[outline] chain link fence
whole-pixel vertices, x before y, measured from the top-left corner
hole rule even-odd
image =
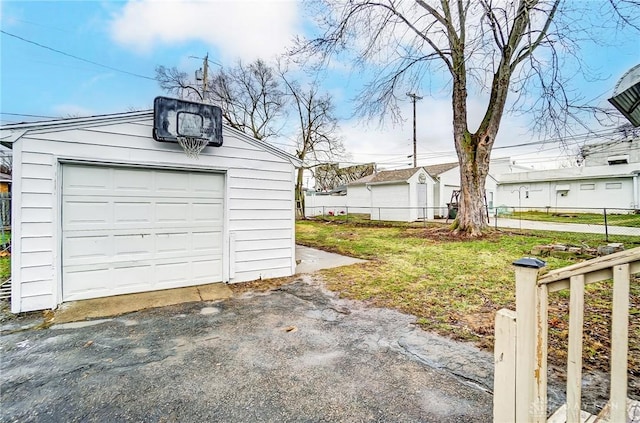
[[[11,237],[11,197],[10,193],[0,193],[0,300],[7,299],[10,297],[11,287],[10,259]]]
[[[504,205],[486,209],[487,223],[497,229],[506,228],[517,231],[532,230],[541,230],[582,233],[601,234],[606,242],[615,241],[617,236],[640,236],[640,210],[615,208],[560,208],[554,207],[528,208]],[[457,207],[380,207],[348,206],[317,206],[305,208],[305,216],[326,219],[361,220],[415,223],[425,225],[429,222],[451,222],[457,215]]]

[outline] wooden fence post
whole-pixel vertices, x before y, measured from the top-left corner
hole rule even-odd
[[[516,398],[515,422],[546,422],[547,409],[546,374],[547,294],[546,285],[538,287],[537,281],[539,272],[547,263],[535,258],[524,258],[514,262],[516,283],[516,310],[517,318],[516,331],[517,335],[516,344],[517,358],[515,392]]]

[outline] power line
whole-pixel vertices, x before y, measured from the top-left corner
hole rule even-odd
[[[4,34],[11,37],[15,38],[27,43],[40,47],[54,52],[69,57],[104,68],[121,73],[140,78],[155,81],[155,78],[150,77],[138,74],[106,65],[87,59],[56,49],[22,37],[5,31],[0,29],[0,33]]]
[[[1,115],[13,116],[22,117],[28,117],[45,118],[49,118],[54,119],[57,117],[41,115],[27,114],[18,113],[4,112],[0,112]]]

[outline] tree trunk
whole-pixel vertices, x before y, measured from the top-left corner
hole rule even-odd
[[[305,219],[305,198],[303,190],[303,178],[304,168],[297,168],[297,176],[295,188],[295,200],[296,218]]]
[[[467,148],[463,148],[459,155],[461,189],[458,213],[453,225],[454,229],[459,232],[464,232],[472,236],[479,236],[488,225],[486,218],[485,197],[485,184],[489,169],[490,151],[484,148],[482,144],[477,142],[478,134],[471,134],[467,133]]]

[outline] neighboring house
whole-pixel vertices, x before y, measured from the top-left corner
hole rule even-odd
[[[586,166],[552,170],[536,171],[499,176],[498,194],[501,204],[529,209],[543,209],[547,207],[579,210],[584,208],[633,209],[640,209],[640,196],[639,185],[640,163],[632,164],[597,166]]]
[[[375,174],[370,174],[347,185],[347,205],[349,209],[349,213],[370,214],[371,212],[370,206],[371,204],[371,191],[367,184],[377,175]]]
[[[342,191],[338,197],[333,193],[322,193],[308,192],[306,204],[306,215],[335,214],[356,213],[371,214],[371,219],[413,221],[423,219],[426,210],[427,219],[447,216],[453,192],[460,189],[460,172],[458,162],[396,170],[384,171],[362,178],[347,185],[346,197]],[[515,165],[508,159],[499,159],[491,162],[490,173],[494,168],[499,172],[521,172],[530,169]],[[497,181],[491,174],[487,177],[485,186],[488,208],[493,207],[497,190]],[[426,172],[424,183],[420,182],[418,171]]]
[[[156,142],[152,137],[153,113],[148,111],[9,125],[0,128],[0,142],[13,150],[12,312],[54,308],[67,301],[220,282],[237,282],[292,275],[295,270],[295,237],[294,188],[295,168],[302,164],[295,157],[228,127],[223,127],[223,146],[205,148],[198,159],[188,158],[177,144]]]
[[[596,144],[589,144],[582,147],[580,151],[585,167],[596,166],[602,166],[622,164],[640,163],[640,137],[636,136],[622,140],[613,141]]]
[[[583,166],[512,174],[498,176],[498,192],[500,204],[533,209],[560,208],[581,211],[586,208],[640,210],[640,138],[636,137],[631,139],[592,144],[583,147],[581,151],[584,161]]]
[[[9,175],[4,173],[0,173],[0,195],[7,195],[11,190],[11,181],[12,179],[11,175]]]
[[[434,188],[436,181],[428,172],[425,167],[413,168],[378,172],[366,185],[371,190],[371,220],[401,221],[410,222],[425,218],[434,219]]]

